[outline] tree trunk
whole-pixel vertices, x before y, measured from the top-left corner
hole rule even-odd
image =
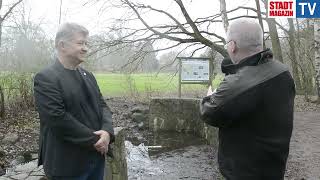
[[[0,118],[4,118],[5,114],[5,107],[4,96],[4,92],[2,91],[4,91],[1,85],[0,86]]]
[[[2,23],[3,21],[1,17],[0,18],[0,48],[2,44],[1,41],[2,43]]]
[[[4,95],[3,90],[1,84],[0,87],[0,118],[3,118],[4,116],[5,109],[4,108]],[[1,48],[2,34],[2,24],[3,20],[1,16],[1,14],[0,15],[0,46]],[[0,0],[0,11],[1,13],[2,6],[2,0]]]
[[[296,52],[297,52],[296,49],[295,44],[296,46],[295,39],[295,30],[293,20],[292,18],[288,18],[289,25],[289,29],[288,33],[289,37],[290,55],[291,56],[292,66],[293,77],[295,81],[296,87],[297,85],[297,90],[300,91],[302,90],[301,86],[301,82],[298,69],[297,59]]]
[[[280,44],[279,38],[276,26],[275,19],[273,18],[267,18],[267,20],[266,20],[268,24],[269,30],[270,35],[272,44],[272,49],[275,59],[280,60],[278,61],[283,62],[282,51]]]
[[[1,13],[0,14],[0,46],[1,48],[2,36],[2,24],[4,19],[2,18]],[[0,12],[1,12],[2,7],[3,3],[3,2],[4,1],[0,0]]]
[[[316,19],[314,19],[314,33],[315,51],[315,60],[314,64],[315,68],[315,78],[317,93],[317,98],[318,104],[320,101],[320,20]]]
[[[226,4],[225,0],[220,0],[220,9],[222,21],[224,26],[225,32],[227,32],[229,24],[228,17],[226,11]]]
[[[263,33],[264,33],[263,21],[262,20],[261,12],[259,0],[255,0],[256,2],[257,11],[257,15],[259,20],[259,23],[262,29]],[[265,42],[263,37],[263,49],[267,48],[266,47]]]
[[[309,102],[310,100],[308,94],[308,78],[307,74],[304,69],[302,63],[298,64],[298,65],[300,69],[302,77],[302,81],[301,84],[305,100],[305,101]],[[300,37],[300,30],[299,21],[300,20],[296,19],[296,26],[297,32],[296,30],[297,48],[298,58],[300,62],[303,61],[307,60],[302,57],[304,57],[303,55],[304,53],[300,50],[302,49]]]
[[[61,22],[62,10],[62,0],[60,0],[60,4],[59,15],[59,22],[58,22],[60,26]]]
[[[282,51],[280,44],[279,38],[276,25],[276,20],[273,18],[268,18],[267,16],[266,20],[269,28],[269,33],[271,38],[272,48],[273,54],[275,59],[281,61],[279,62],[283,62]],[[267,1],[265,0],[263,2],[265,5],[267,13],[268,12],[267,5]]]
[[[1,48],[1,42],[2,28],[2,24],[7,17],[18,4],[22,2],[22,0],[19,0],[19,1],[15,3],[10,7],[9,6],[9,10],[5,13],[4,14],[2,17],[0,13],[0,46]],[[2,5],[2,0],[0,0],[0,12],[1,12],[2,7],[3,3]]]

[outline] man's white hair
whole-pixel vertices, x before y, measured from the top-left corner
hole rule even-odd
[[[56,35],[55,40],[55,46],[57,49],[59,41],[64,40],[66,41],[71,39],[75,33],[81,33],[86,36],[88,36],[89,32],[88,31],[84,26],[74,23],[65,23],[61,25]]]
[[[263,32],[259,23],[256,21],[249,19],[239,19],[234,21],[229,25],[227,33],[227,41],[231,40],[235,41],[238,48],[249,52],[258,51],[263,49]]]

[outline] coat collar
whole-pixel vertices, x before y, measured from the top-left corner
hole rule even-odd
[[[227,73],[228,74],[234,74],[240,69],[246,66],[256,66],[260,64],[262,64],[268,61],[273,57],[271,50],[269,48],[265,50],[264,50],[253,55],[245,58],[241,60],[238,64],[234,64],[224,65],[224,69]]]
[[[236,66],[238,66],[238,68],[240,68],[246,66],[256,66],[256,65],[264,63],[264,61],[266,58],[266,52],[271,52],[270,49],[265,49],[267,50],[264,50],[253,55],[245,58],[240,61]]]
[[[61,71],[65,70],[72,71],[71,69],[68,69],[64,67],[62,63],[61,63],[57,57],[55,57],[55,61],[53,65],[55,68]],[[76,70],[80,68],[80,67],[79,65],[76,69]]]

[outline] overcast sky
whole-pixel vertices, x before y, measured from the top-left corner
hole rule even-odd
[[[109,2],[115,3],[116,0],[98,0],[62,0],[62,14],[61,23],[66,22],[76,22],[86,26],[89,30],[91,35],[104,31],[112,23],[114,18],[120,18],[124,16],[125,11],[118,8],[113,8]],[[49,38],[53,39],[59,26],[59,16],[60,0],[24,0],[26,11],[30,19],[35,23],[40,24],[47,34]],[[183,0],[184,3],[192,19],[218,14],[220,10],[220,5],[219,0]],[[161,9],[171,13],[179,20],[185,21],[176,3],[172,0],[135,0],[159,9]],[[227,10],[233,9],[239,6],[255,7],[255,0],[226,0]],[[168,21],[168,19],[158,14],[147,14],[143,17],[151,24],[163,24]],[[214,32],[224,37],[225,35],[222,24],[220,23],[210,29],[211,32]],[[245,15],[246,11],[238,11],[228,16],[230,17],[228,18],[240,15]],[[11,4],[18,0],[4,0],[4,6]],[[134,27],[140,26],[144,26],[139,22],[132,24]],[[261,10],[264,10],[263,6]]]
[[[118,9],[110,8],[110,3],[106,3],[103,5],[103,2],[107,2],[107,0],[101,0],[97,3],[91,3],[97,0],[93,0],[87,4],[88,0],[62,0],[62,22],[77,22],[86,26],[91,32],[96,33],[100,31],[110,23],[112,18],[118,18],[122,16],[124,12]],[[38,24],[41,21],[43,28],[51,34],[56,31],[58,27],[59,15],[60,0],[24,0],[25,5],[30,12],[31,19]],[[220,6],[219,4],[219,0],[185,0],[185,5],[192,18],[202,17],[219,13]],[[165,10],[173,13],[177,12],[176,17],[182,17],[177,10],[177,5],[171,0],[139,0],[139,1],[157,8]],[[239,6],[248,6],[255,7],[255,3],[254,0],[226,0],[227,6],[227,10],[233,9]],[[147,20],[150,22],[159,22],[166,21],[160,16],[151,16]],[[4,5],[12,4],[18,0],[4,0]],[[101,10],[102,4],[105,10]]]

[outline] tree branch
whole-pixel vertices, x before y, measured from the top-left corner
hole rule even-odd
[[[191,27],[193,30],[195,34],[195,38],[199,40],[199,42],[200,42],[205,45],[216,50],[225,57],[229,56],[228,55],[228,54],[224,48],[220,46],[215,44],[211,41],[202,36],[199,30],[195,24],[192,20],[184,6],[181,0],[175,0],[175,1],[179,6],[187,22]]]
[[[7,19],[6,18],[18,4],[22,2],[24,0],[19,0],[19,1],[12,5],[9,9],[4,15],[1,19],[3,20]]]
[[[150,6],[140,5],[138,6],[142,8],[147,8],[154,11],[165,14],[166,15],[176,23],[177,25],[182,31],[183,32],[187,34],[192,36],[192,33],[188,32],[182,24],[175,18],[170,14],[167,12],[162,10],[156,9]]]
[[[193,51],[190,57],[193,57],[196,52],[207,47],[207,46],[204,45],[204,46],[198,48]]]
[[[188,24],[190,25],[196,36],[201,38],[201,37],[203,38],[199,30],[189,15],[183,4],[181,0],[175,0],[175,1],[179,6]]]
[[[127,5],[132,9],[139,19],[143,24],[144,26],[157,35],[163,38],[170,39],[170,40],[177,41],[182,43],[193,42],[197,42],[197,40],[195,39],[183,39],[175,37],[170,36],[166,34],[160,32],[156,30],[147,24],[146,22],[141,16],[135,8],[134,5],[129,2],[129,0],[124,0]]]
[[[181,43],[180,42],[176,44],[165,48],[157,49],[156,49],[152,51],[148,51],[152,53],[154,52],[157,52],[165,50],[171,49],[175,47],[177,47],[183,43]]]

